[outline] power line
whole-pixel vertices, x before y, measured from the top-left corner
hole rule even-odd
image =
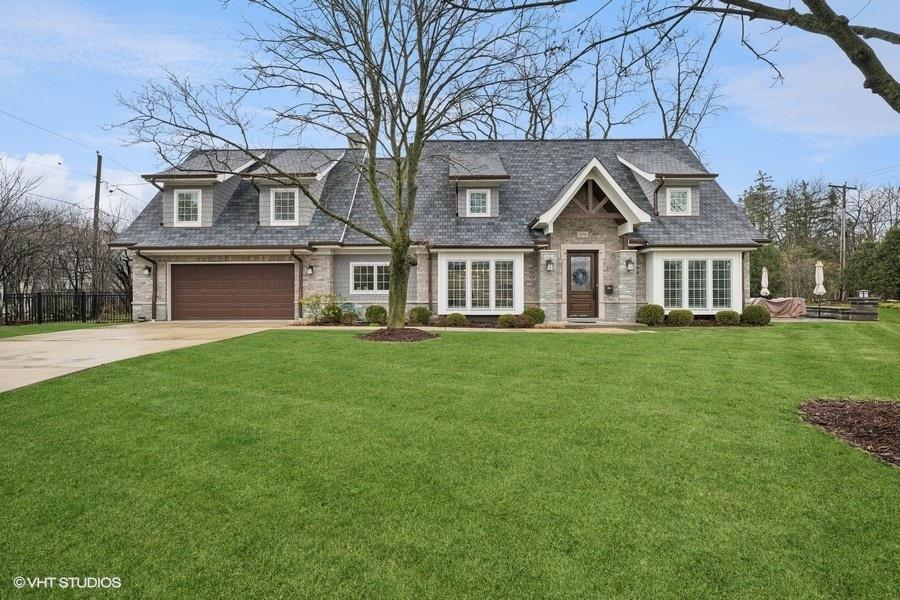
[[[897,165],[893,165],[869,171],[865,171],[849,177],[847,177],[848,180],[869,177],[876,175],[882,172],[890,171],[900,169],[900,164],[895,164]]]
[[[4,110],[0,109],[0,113],[8,116],[21,122],[61,138],[85,148],[89,148],[88,146],[81,142],[65,135],[30,121]],[[107,159],[140,178],[140,175],[116,159],[110,156],[106,156]]]
[[[88,148],[85,144],[67,136],[32,122],[8,112],[0,109],[0,113],[4,114],[14,119],[51,134],[83,147]]]
[[[0,155],[1,155],[14,160],[48,168],[63,172],[79,175],[92,178],[94,177],[94,175],[82,172],[72,170],[68,168],[63,168],[57,165],[51,165],[17,157],[0,151]]]

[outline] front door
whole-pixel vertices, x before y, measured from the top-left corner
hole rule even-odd
[[[596,318],[598,314],[597,291],[597,253],[590,251],[575,251],[567,253],[568,274],[567,293],[567,317]]]

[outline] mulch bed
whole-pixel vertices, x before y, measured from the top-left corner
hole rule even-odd
[[[415,328],[392,329],[383,328],[364,334],[360,334],[358,337],[363,340],[372,341],[405,342],[413,342],[422,341],[438,337],[437,335]]]
[[[836,398],[824,398],[806,403],[799,407],[799,414],[804,421],[820,427],[845,442],[869,453],[886,463],[900,467],[900,402],[853,401]]]

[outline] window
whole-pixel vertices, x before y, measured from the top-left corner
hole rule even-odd
[[[667,213],[670,215],[686,215],[690,214],[691,191],[690,188],[667,188],[667,200],[668,208]]]
[[[467,304],[467,277],[466,273],[467,269],[467,261],[449,261],[447,264],[447,282],[448,298],[447,303],[449,309],[465,309]]]
[[[731,260],[712,260],[712,304],[713,308],[727,308],[731,306]]]
[[[200,222],[201,202],[202,194],[201,190],[175,190],[174,222],[175,226],[199,226]]]
[[[688,308],[707,308],[707,260],[690,260],[688,263]]]
[[[509,260],[499,260],[495,262],[495,307],[499,309],[513,309],[514,305],[513,270],[513,261]]]
[[[351,293],[386,293],[389,289],[390,271],[388,263],[351,263],[350,268],[352,279]]]
[[[466,216],[470,217],[477,216],[481,216],[485,217],[490,215],[490,191],[485,189],[480,190],[470,189],[466,191],[467,201],[467,207]]]
[[[490,261],[483,260],[471,261],[471,283],[472,287],[471,300],[471,308],[474,310],[490,308],[490,271],[491,265]]]
[[[271,223],[274,225],[296,225],[298,222],[298,209],[297,205],[298,193],[296,189],[271,189]]]
[[[664,293],[664,306],[667,308],[678,308],[682,307],[683,298],[682,295],[682,260],[666,260],[664,263],[664,279],[663,283]]]
[[[517,302],[516,282],[522,277],[521,264],[517,267],[515,259],[503,258],[472,257],[468,259],[450,259],[441,267],[446,269],[446,307],[449,312],[457,311],[479,313],[509,312],[516,310]]]
[[[732,259],[704,258],[680,258],[664,260],[662,269],[663,289],[663,304],[666,309],[685,307],[694,310],[706,311],[733,308],[732,290],[734,285],[732,281]]]

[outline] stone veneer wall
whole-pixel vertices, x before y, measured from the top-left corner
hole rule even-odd
[[[545,269],[540,271],[540,305],[545,311],[548,320],[565,320],[564,286],[566,273],[565,253],[566,247],[595,247],[598,251],[600,281],[598,314],[600,320],[633,321],[636,305],[645,295],[644,271],[641,258],[632,250],[622,251],[615,220],[607,218],[566,218],[564,213],[554,224],[554,230],[550,237],[550,248],[541,251],[541,263],[552,257],[555,264],[554,271],[548,273]],[[631,257],[635,262],[635,270],[629,274],[625,268],[625,259]],[[604,292],[604,285],[614,285],[613,294],[608,297]]]

